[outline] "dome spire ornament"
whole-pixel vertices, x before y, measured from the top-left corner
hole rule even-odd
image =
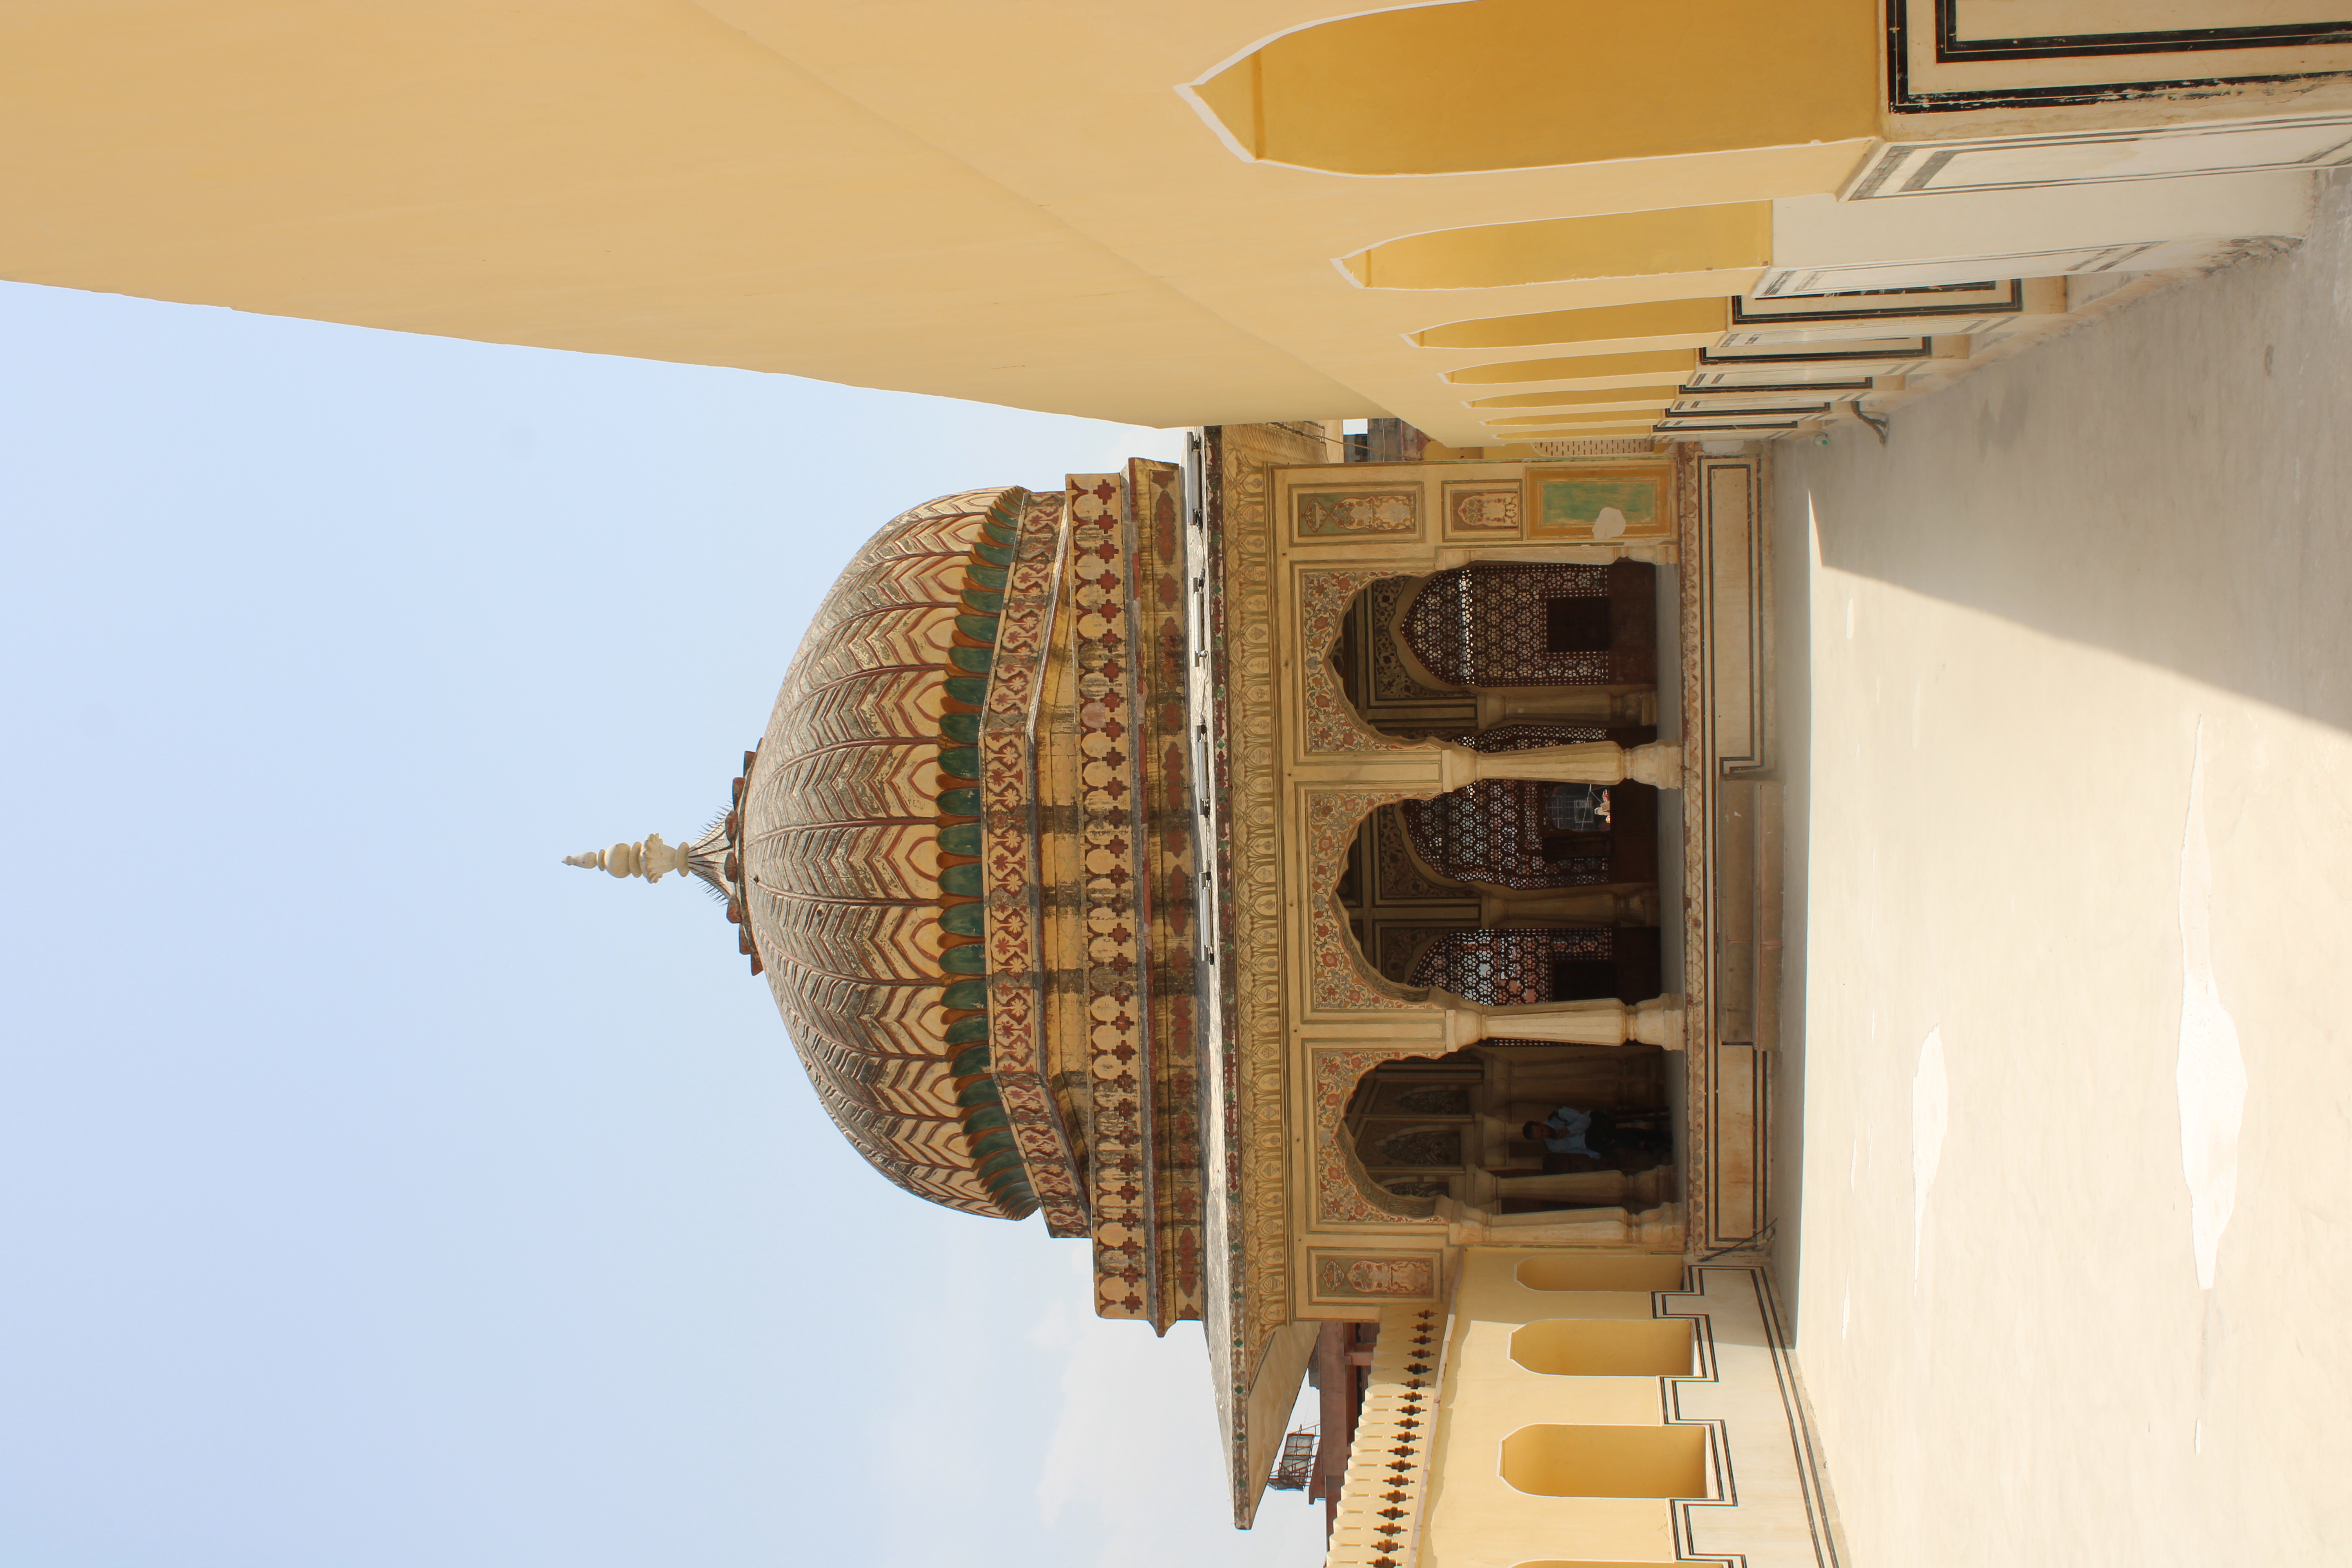
[[[665,874],[688,871],[688,846],[666,844],[658,834],[651,834],[638,843],[618,842],[604,849],[564,857],[564,865],[605,871],[619,879],[640,875],[649,882],[658,882]]]

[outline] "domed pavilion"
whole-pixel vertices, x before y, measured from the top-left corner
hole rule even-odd
[[[1723,898],[1692,880],[1727,875],[1711,828],[1732,786],[1685,787],[1694,636],[1729,614],[1676,567],[1727,488],[1702,459],[1596,442],[1559,461],[1330,463],[1313,428],[1231,426],[1196,437],[1197,460],[942,496],[895,517],[860,548],[815,613],[719,822],[680,844],[652,836],[572,859],[621,877],[698,879],[721,899],[751,970],[765,978],[818,1099],[843,1135],[886,1179],[933,1203],[1091,1242],[1096,1310],[1153,1324],[1204,1320],[1243,1521],[1269,1479],[1301,1376],[1360,1393],[1368,1361],[1333,1347],[1398,1310],[1435,1310],[1478,1248],[1539,1247],[1669,1263],[1754,1225],[1754,1163],[1725,1139],[1724,1019],[1759,1018],[1758,933],[1726,931]],[[1719,780],[1726,707],[1699,730]],[[1711,985],[1715,1023],[1685,1021]]]

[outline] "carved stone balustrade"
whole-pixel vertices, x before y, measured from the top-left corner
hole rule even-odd
[[[1444,1008],[1445,1048],[1453,1051],[1486,1039],[1535,1040],[1573,1045],[1612,1047],[1636,1042],[1677,1051],[1684,1047],[1684,1015],[1679,995],[1664,996],[1629,1005],[1614,999],[1585,1000],[1500,1007],[1484,1006],[1433,987],[1429,993],[1430,1004]]]
[[[1654,726],[1658,721],[1658,698],[1654,687],[1559,686],[1469,689],[1475,693],[1477,727],[1483,731],[1516,723],[1580,723],[1616,727]]]
[[[1681,747],[1675,742],[1658,742],[1626,749],[1612,742],[1596,742],[1500,752],[1479,752],[1452,742],[1434,743],[1440,756],[1441,794],[1480,780],[1507,779],[1612,785],[1630,780],[1663,789],[1677,789],[1682,784]]]
[[[1473,882],[1479,890],[1480,924],[1486,928],[1502,928],[1549,924],[1565,926],[1647,926],[1659,924],[1661,900],[1657,888],[1583,888],[1549,892],[1529,893]]]

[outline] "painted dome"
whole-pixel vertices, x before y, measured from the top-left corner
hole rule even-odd
[[[989,1066],[977,736],[992,665],[1004,579],[1024,491],[1007,488],[946,496],[900,514],[861,548],[826,597],[797,651],[744,782],[735,824],[744,926],[797,1050],[826,1112],[862,1155],[901,1188],[962,1212],[1019,1219],[1038,1207]]]

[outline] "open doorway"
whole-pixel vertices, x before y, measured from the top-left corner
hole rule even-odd
[[[1530,1041],[1490,1040],[1439,1058],[1391,1061],[1370,1069],[1358,1084],[1345,1113],[1344,1133],[1369,1181],[1399,1198],[1441,1199],[1491,1216],[1604,1208],[1637,1215],[1678,1199],[1667,1089],[1668,1054],[1652,1047],[1578,1047]]]

